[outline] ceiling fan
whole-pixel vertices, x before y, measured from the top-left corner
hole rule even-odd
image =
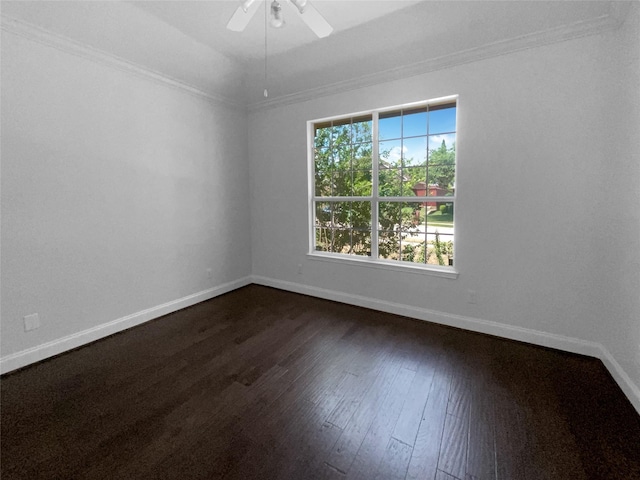
[[[333,29],[325,19],[311,3],[309,0],[286,0],[286,2],[294,5],[296,12],[310,29],[320,38],[324,38],[331,34]],[[251,0],[241,0],[240,4],[227,24],[228,29],[234,31],[243,31],[256,13],[259,8],[261,1]],[[270,9],[270,23],[272,27],[279,28],[285,25],[281,5],[278,0],[273,0]],[[261,0],[264,1],[271,1],[271,0]]]

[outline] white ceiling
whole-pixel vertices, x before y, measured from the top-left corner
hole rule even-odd
[[[198,1],[169,0],[167,1],[130,1],[137,7],[151,14],[202,43],[226,55],[242,61],[264,59],[265,8],[260,8],[243,32],[231,32],[224,27],[240,3],[236,0]],[[334,35],[417,4],[420,0],[348,0],[311,0],[314,6],[330,23],[334,29]],[[286,0],[281,1],[286,24],[283,29],[267,28],[268,53],[274,55],[320,41],[296,14],[295,7]],[[257,0],[267,7],[271,0]]]
[[[579,31],[582,25],[596,25],[624,15],[623,2],[552,0],[465,1],[449,0],[430,1],[402,0],[311,0],[335,30],[328,38],[317,39],[296,14],[291,5],[282,5],[287,25],[282,29],[268,29],[268,79],[270,99],[291,95],[435,59],[439,59],[487,46],[519,41],[542,33],[550,35],[568,28]],[[1,1],[2,18],[39,28],[148,69],[207,93],[251,105],[260,104],[264,85],[264,15],[260,10],[242,33],[232,32],[224,27],[239,3],[235,0],[93,1]]]

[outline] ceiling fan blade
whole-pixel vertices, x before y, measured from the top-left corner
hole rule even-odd
[[[242,4],[238,7],[229,21],[225,27],[230,30],[239,32],[244,30],[250,21],[258,10],[262,2],[260,1],[253,1],[247,8],[245,12],[244,4],[247,2],[242,2]]]
[[[304,10],[302,14],[295,8],[296,12],[313,32],[320,38],[328,37],[332,33],[333,29],[316,8],[312,5],[310,1],[307,1],[304,7]]]

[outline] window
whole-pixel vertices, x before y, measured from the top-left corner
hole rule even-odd
[[[384,109],[343,117],[309,122],[309,140],[311,152],[311,249],[314,254],[337,258],[364,259],[378,263],[450,270],[454,263],[454,232],[456,145],[456,98],[450,98],[407,106]]]

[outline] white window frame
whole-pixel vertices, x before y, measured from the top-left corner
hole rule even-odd
[[[435,106],[447,103],[456,103],[456,149],[455,178],[458,179],[458,123],[459,101],[458,94],[429,100],[341,115],[307,121],[308,191],[308,207],[309,247],[307,258],[320,261],[353,264],[380,269],[432,275],[448,278],[457,278],[459,273],[457,260],[455,266],[446,266],[397,261],[379,258],[378,243],[378,203],[383,202],[414,202],[422,197],[411,196],[407,197],[397,197],[379,196],[378,191],[379,148],[378,129],[379,115],[391,111],[429,106]],[[314,183],[315,161],[314,149],[316,124],[356,117],[372,115],[372,196],[316,196]],[[371,202],[372,206],[371,219],[371,256],[351,255],[315,250],[315,210],[314,203],[318,201],[325,202],[345,202],[356,201]],[[459,211],[456,203],[457,187],[452,196],[429,196],[429,201],[438,202],[452,202],[456,206],[454,211]],[[456,229],[456,221],[457,215],[454,215],[454,233]],[[454,258],[456,248],[454,243]]]

